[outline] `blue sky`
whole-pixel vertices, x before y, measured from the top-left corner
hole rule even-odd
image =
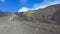
[[[36,10],[40,8],[44,8],[48,6],[56,4],[60,4],[60,0],[0,0],[0,10],[4,11],[13,12],[17,12],[18,10],[18,12],[30,10]]]

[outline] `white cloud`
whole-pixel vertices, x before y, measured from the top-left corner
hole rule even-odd
[[[33,7],[30,9],[35,10],[36,10],[40,8],[44,8],[51,5],[60,4],[60,0],[52,0],[54,1],[50,0],[51,1],[47,0],[42,1],[44,2],[39,3],[35,3]]]
[[[60,0],[55,0],[51,2],[46,1],[45,4],[49,6],[50,5],[60,4]]]
[[[60,4],[60,0],[55,0],[51,1],[53,0],[47,1],[49,0],[44,0],[43,2],[39,3],[35,3],[32,8],[23,7],[17,12],[25,12],[29,10],[36,10],[40,8],[44,8],[51,5]]]
[[[22,8],[17,11],[20,12],[26,12],[30,9],[26,7],[22,7]]]
[[[4,0],[0,0],[0,2],[4,3],[6,1]]]

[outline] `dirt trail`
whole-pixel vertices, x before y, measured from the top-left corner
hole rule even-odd
[[[35,23],[24,21],[19,21],[21,22],[15,21],[13,19],[16,15],[15,14],[11,14],[11,15],[4,17],[0,18],[0,34],[55,34],[59,34],[60,29],[58,28],[56,28],[58,27],[52,24],[42,23]],[[56,30],[59,29],[59,31]],[[12,20],[12,21],[11,22],[11,20]],[[58,33],[56,33],[56,32],[57,32]]]

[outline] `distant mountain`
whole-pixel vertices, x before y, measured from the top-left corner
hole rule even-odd
[[[0,11],[0,17],[1,17],[7,16],[11,13],[7,12]]]

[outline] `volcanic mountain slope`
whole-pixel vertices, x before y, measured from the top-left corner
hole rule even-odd
[[[59,10],[60,10],[60,4],[56,4],[58,5],[52,5],[42,9],[39,9],[36,11],[42,14],[48,15],[48,16],[51,15],[52,15]],[[42,12],[43,12],[44,13],[42,13]]]
[[[31,16],[32,17],[32,19],[29,17],[28,18],[25,18],[26,17],[26,14],[28,11],[24,13],[24,12],[20,12],[20,13],[18,13],[18,15],[24,17],[25,19],[30,20],[28,18],[30,18],[33,22],[34,20],[37,21],[37,20],[40,20],[40,21],[45,21],[46,19],[47,21],[51,18],[53,19],[52,17],[53,17],[54,14],[60,10],[60,4],[57,4],[57,5],[52,5],[42,9],[38,9],[38,10],[32,10],[33,13],[33,16]],[[24,16],[23,13],[25,14]],[[31,11],[31,10],[28,10]],[[21,15],[22,14],[22,15]]]
[[[42,11],[43,11],[44,13],[47,13],[45,15],[47,15],[47,17],[45,18],[50,19],[51,18],[54,21],[58,23],[59,20],[59,16],[60,14],[59,13],[60,13],[60,4],[57,4],[57,5],[52,5],[52,6],[49,6],[43,9]],[[57,17],[56,16],[54,16],[54,14],[57,15]],[[53,18],[54,17],[54,18]],[[54,20],[53,19],[54,19]]]
[[[40,15],[40,17],[42,17],[42,20],[46,20],[47,19],[47,22],[51,18],[53,21],[55,20],[55,22],[58,20],[59,21],[59,18],[57,19],[57,17],[60,17],[57,15],[58,14],[58,11],[60,13],[59,11],[60,11],[60,4],[57,4],[57,5],[52,5],[45,8],[43,9],[40,9],[36,11],[38,12],[37,14],[39,15],[39,14],[42,14],[42,16]],[[57,17],[56,16],[54,17],[54,14],[57,15]],[[54,18],[51,17],[54,17]],[[57,12],[57,13],[56,12]],[[55,18],[56,17],[56,18]],[[53,19],[54,19],[54,20]]]

